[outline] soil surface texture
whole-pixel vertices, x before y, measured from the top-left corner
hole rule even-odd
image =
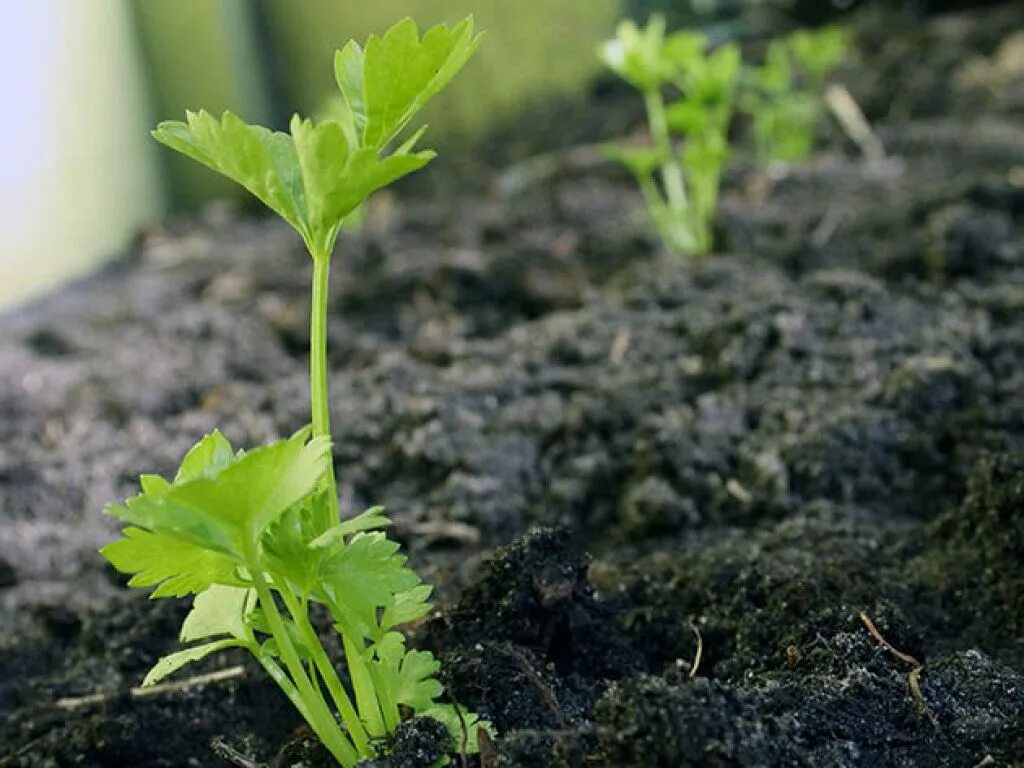
[[[383,503],[414,565],[437,590],[438,611],[410,632],[412,643],[440,655],[448,695],[491,721],[498,734],[477,757],[455,757],[451,765],[496,768],[772,767],[969,768],[1024,766],[1024,39],[1024,4],[1002,4],[967,13],[929,17],[865,8],[852,17],[858,46],[841,77],[874,126],[887,158],[870,164],[834,124],[823,124],[819,152],[806,164],[763,171],[740,156],[725,182],[716,256],[691,262],[662,253],[638,213],[641,199],[619,171],[574,156],[543,124],[533,142],[524,117],[516,151],[494,154],[513,167],[497,172],[486,151],[373,201],[363,231],[344,235],[334,262],[329,328],[335,461],[347,512]],[[218,655],[183,676],[210,674],[204,682],[143,695],[135,687],[157,657],[174,649],[187,604],[136,595],[95,553],[118,529],[101,508],[132,493],[140,472],[171,473],[190,444],[216,426],[238,445],[252,446],[289,434],[308,420],[307,372],[309,259],[283,224],[214,207],[194,219],[167,222],[143,234],[131,255],[102,274],[4,318],[0,327],[0,768],[329,765],[282,695],[244,655]],[[639,115],[620,90],[605,83],[584,104],[563,108],[561,130],[576,143],[601,139],[596,123],[627,130]],[[454,749],[432,720],[405,723],[379,768],[422,768]],[[473,169],[476,185],[458,193],[459,167]]]

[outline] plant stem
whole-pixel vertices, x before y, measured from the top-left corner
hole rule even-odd
[[[379,738],[385,735],[396,727],[397,723],[389,728],[385,723],[381,709],[382,703],[378,697],[378,693],[383,694],[383,689],[375,686],[369,667],[363,655],[365,651],[361,641],[358,646],[351,636],[343,630],[342,634],[346,660],[348,664],[349,675],[352,682],[360,712],[367,725],[368,731]]]
[[[665,110],[664,100],[659,89],[647,89],[644,94],[650,129],[656,146],[665,158],[661,168],[664,187],[670,206],[675,213],[683,215],[687,208],[687,201],[683,173],[672,146]]]
[[[283,660],[300,696],[306,704],[305,710],[309,724],[333,756],[346,768],[354,768],[360,757],[353,745],[345,736],[323,699],[322,693],[311,682],[292,643],[271,591],[258,565],[254,554],[250,553],[249,560],[254,586]]]
[[[312,293],[310,341],[310,387],[313,436],[330,436],[330,423],[327,383],[326,331],[328,283],[330,264],[329,257],[314,255],[314,263]]]
[[[357,749],[362,755],[368,757],[373,755],[366,731],[330,660],[327,656],[308,618],[308,609],[305,603],[292,593],[290,588],[282,581],[279,587],[279,591],[299,631],[303,641],[311,654],[316,669],[323,680],[348,730],[349,734]]]
[[[330,266],[330,253],[320,254],[313,252],[313,264],[314,262],[310,325],[310,395],[313,435],[331,437],[327,372],[327,310],[328,282]],[[327,491],[329,507],[336,519],[338,515],[338,506],[336,484],[332,459],[328,466],[323,485]]]

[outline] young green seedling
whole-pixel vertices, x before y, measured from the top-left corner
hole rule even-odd
[[[827,78],[844,60],[848,45],[846,33],[837,27],[827,27],[816,31],[800,30],[784,38],[773,40],[768,47],[764,64],[749,69],[749,87],[744,96],[744,107],[752,117],[754,137],[759,160],[765,164],[776,162],[796,162],[806,159],[813,149],[815,129],[823,113],[823,99]]]
[[[712,226],[717,206],[720,179],[728,154],[728,131],[733,112],[735,88],[740,67],[739,49],[734,45],[724,45],[709,53],[707,38],[694,32],[679,32],[666,36],[664,18],[656,14],[642,30],[629,20],[620,23],[616,37],[603,45],[599,52],[606,65],[641,92],[644,99],[653,146],[644,149],[622,144],[608,148],[610,155],[628,168],[639,184],[649,214],[666,246],[679,253],[698,255],[707,254],[712,249]],[[665,92],[673,94],[666,103]]]
[[[336,119],[317,122],[293,116],[289,133],[273,132],[227,113],[218,119],[205,112],[188,113],[186,122],[162,122],[152,134],[158,141],[237,181],[290,224],[300,235],[313,260],[310,368],[312,424],[287,439],[250,451],[237,450],[216,430],[189,451],[172,481],[153,475],[141,476],[141,493],[105,511],[127,524],[121,539],[103,548],[102,554],[137,587],[154,587],[153,598],[196,596],[179,637],[188,647],[158,661],[143,682],[149,686],[188,664],[225,648],[246,648],[284,692],[339,763],[347,768],[375,754],[375,743],[396,728],[405,710],[434,716],[456,729],[457,742],[474,746],[480,721],[436,701],[443,691],[435,676],[439,665],[430,653],[407,649],[399,627],[428,613],[430,593],[382,531],[390,523],[378,506],[350,519],[340,520],[332,461],[327,387],[326,316],[329,263],[340,226],[376,190],[426,165],[435,153],[415,149],[425,126],[409,133],[414,115],[460,71],[480,42],[470,17],[455,27],[436,26],[421,36],[413,20],[402,20],[381,37],[371,36],[363,48],[351,41],[335,55],[335,73],[344,106]],[[309,617],[313,602],[326,606],[342,639],[351,688],[343,684]]]

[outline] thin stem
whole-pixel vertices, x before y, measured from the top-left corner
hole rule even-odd
[[[377,737],[382,737],[397,726],[387,727],[381,711],[381,703],[377,692],[383,693],[382,689],[376,688],[370,674],[370,669],[364,656],[365,650],[361,642],[357,645],[348,632],[342,632],[346,662],[356,695],[357,704],[369,731]]]
[[[663,97],[658,89],[648,89],[644,95],[652,138],[665,159],[661,169],[664,187],[671,209],[681,215],[687,209],[687,198],[682,170],[673,149],[666,116]]]
[[[390,690],[381,676],[379,668],[373,666],[369,666],[369,672],[380,699],[380,708],[384,717],[384,723],[389,732],[393,732],[397,728],[400,723],[400,711],[397,703],[392,698]]]
[[[306,646],[311,654],[316,669],[323,680],[348,730],[349,734],[357,749],[364,756],[372,756],[366,731],[330,660],[327,656],[308,618],[308,610],[306,604],[297,598],[286,583],[282,580],[278,587],[286,606],[294,621]]]
[[[327,307],[330,254],[321,254],[313,253],[313,277],[310,326],[310,394],[313,435],[331,437],[328,390],[327,367]],[[328,502],[334,520],[338,517],[338,505],[336,484],[332,459],[321,485],[327,490]]]
[[[306,704],[305,716],[313,730],[336,759],[347,768],[354,768],[360,757],[353,745],[344,735],[323,699],[322,693],[311,682],[292,643],[271,591],[261,571],[254,565],[256,557],[248,557],[254,586],[285,665],[297,689],[298,694]]]
[[[310,386],[313,436],[330,436],[330,421],[327,382],[326,332],[328,283],[330,264],[328,256],[314,256],[311,317],[310,350]]]

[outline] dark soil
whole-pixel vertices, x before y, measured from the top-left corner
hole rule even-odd
[[[330,328],[335,455],[346,510],[385,503],[416,566],[438,589],[440,612],[414,631],[414,642],[441,655],[449,695],[492,721],[499,735],[471,765],[517,767],[762,766],[941,768],[1024,765],[1024,79],[1021,6],[1009,4],[965,15],[922,19],[867,11],[856,17],[862,45],[847,79],[891,153],[884,166],[866,166],[833,127],[823,129],[822,152],[805,165],[767,174],[740,161],[728,180],[720,225],[721,254],[699,263],[663,256],[634,214],[639,202],[628,181],[609,169],[565,167],[514,195],[428,196],[429,185],[375,200],[364,232],[345,236],[336,260]],[[132,256],[101,275],[3,319],[0,349],[0,767],[326,765],[288,703],[244,656],[219,656],[197,671],[229,670],[221,681],[145,698],[131,692],[155,658],[173,648],[186,604],[130,594],[94,551],[116,534],[101,507],[130,493],[140,472],[169,472],[196,437],[218,425],[236,444],[254,445],[291,432],[307,419],[306,371],[308,259],[284,226],[213,208],[200,220],[169,223],[144,234]],[[423,766],[449,747],[432,722],[412,721],[397,736],[389,768]]]

